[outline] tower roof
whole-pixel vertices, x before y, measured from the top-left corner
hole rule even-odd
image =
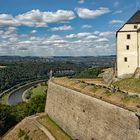
[[[140,10],[139,10],[125,23],[128,24],[136,24],[140,23]]]

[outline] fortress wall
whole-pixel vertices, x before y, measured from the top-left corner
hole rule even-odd
[[[46,108],[45,110],[52,119],[65,131],[75,140],[140,140],[139,119],[136,117],[135,113],[129,111],[124,109],[108,103],[81,93],[67,88],[56,84],[52,82],[49,82],[47,100],[46,104]]]

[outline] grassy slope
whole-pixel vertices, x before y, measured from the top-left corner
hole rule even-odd
[[[29,138],[29,140],[49,140],[47,136],[46,136],[43,131],[38,128],[34,122],[34,119],[32,117],[28,117],[23,120],[18,124],[10,131],[7,133],[3,139],[4,140],[24,140],[25,135],[24,135],[21,137],[19,137],[19,132],[21,128],[25,133],[26,134],[27,134]],[[57,125],[50,119],[48,115],[44,114],[40,114],[38,118],[37,117],[37,121],[38,121],[47,128],[56,139],[57,140],[72,140],[70,136],[69,136]]]
[[[38,95],[42,95],[47,88],[47,86],[41,85],[39,84],[37,87],[32,90],[32,95],[31,96],[33,97]]]
[[[2,140],[25,140],[25,135],[26,135],[28,135],[29,139],[29,140],[33,139],[31,140],[49,140],[47,136],[41,131],[43,130],[41,130],[34,124],[34,120],[30,118],[26,118],[23,120],[15,126],[12,130],[8,132]],[[21,128],[25,133],[26,134],[22,136],[20,137],[19,138],[19,134]]]
[[[39,122],[48,129],[51,133],[56,139],[57,140],[72,140],[70,136],[69,136],[57,125],[56,124],[56,123],[51,120],[48,115],[44,115],[46,116],[43,116],[39,118],[38,119]]]
[[[124,79],[120,81],[118,81],[112,84],[116,86],[117,86],[122,90],[128,91],[131,92],[140,93],[140,80],[138,79],[130,78],[126,78],[128,79]]]

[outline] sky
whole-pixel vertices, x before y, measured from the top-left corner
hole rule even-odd
[[[140,6],[138,0],[0,0],[0,56],[5,55],[33,56],[41,56],[45,57],[50,56],[93,56],[112,55],[116,54],[116,41],[115,34],[118,29],[133,15]]]

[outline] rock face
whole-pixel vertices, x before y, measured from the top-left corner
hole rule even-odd
[[[137,68],[134,74],[134,78],[140,79],[140,68]]]
[[[115,72],[113,68],[107,68],[109,69],[105,69],[104,68],[103,73],[102,73],[97,77],[99,77],[103,78],[104,82],[108,85],[112,83],[110,82],[112,82],[115,75]]]
[[[86,95],[76,91],[67,88],[56,84],[52,82],[49,82],[47,100],[46,104],[46,108],[45,110],[52,119],[65,131],[75,140],[129,140],[140,140],[140,121],[134,112],[129,111],[121,108],[117,106],[111,104],[92,97]]]

